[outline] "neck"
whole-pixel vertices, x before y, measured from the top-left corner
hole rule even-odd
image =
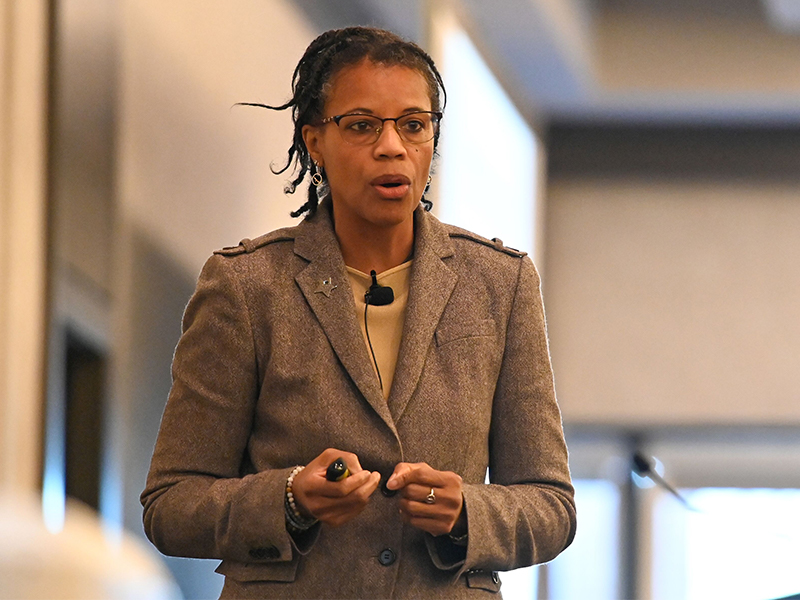
[[[413,218],[406,222],[389,227],[349,227],[345,224],[335,223],[335,231],[342,253],[345,264],[364,273],[368,273],[373,269],[379,273],[395,267],[407,261],[412,255],[414,242]]]

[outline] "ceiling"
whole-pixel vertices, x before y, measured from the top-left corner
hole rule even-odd
[[[295,0],[321,29],[353,23],[371,23],[390,28],[417,41],[423,38],[425,10],[433,5],[450,4],[521,109],[536,121],[549,124],[591,122],[627,123],[797,126],[800,122],[800,0],[401,0]]]

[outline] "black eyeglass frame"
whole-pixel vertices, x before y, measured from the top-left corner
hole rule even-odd
[[[380,137],[385,125],[386,120],[395,122],[395,128],[402,140],[408,143],[415,144],[421,144],[429,142],[436,137],[444,113],[440,111],[413,111],[394,118],[382,118],[372,114],[362,113],[348,113],[326,117],[320,121],[320,125],[324,125],[332,122],[336,124],[338,129],[341,119],[348,117],[367,117],[381,121],[381,126],[376,129],[376,135],[375,140],[370,143],[375,143]],[[416,142],[406,139],[398,126],[398,120],[421,114],[427,114],[435,117],[434,124],[434,133],[432,137],[427,140]]]

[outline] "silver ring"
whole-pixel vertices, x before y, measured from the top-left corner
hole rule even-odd
[[[436,500],[436,497],[434,492],[434,488],[431,488],[430,493],[426,496],[425,501],[425,503],[430,504],[434,504]]]

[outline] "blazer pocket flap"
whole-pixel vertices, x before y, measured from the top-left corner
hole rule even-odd
[[[471,570],[466,572],[467,587],[481,589],[495,593],[500,591],[501,583],[498,573],[494,571],[480,570]]]
[[[245,563],[224,561],[217,567],[216,572],[240,582],[270,581],[283,582],[293,582],[295,579],[298,560],[295,558],[294,560],[268,563]]]
[[[451,342],[466,338],[492,336],[495,335],[495,322],[490,319],[486,319],[454,324],[447,324],[436,330],[435,334],[436,346],[442,346]]]

